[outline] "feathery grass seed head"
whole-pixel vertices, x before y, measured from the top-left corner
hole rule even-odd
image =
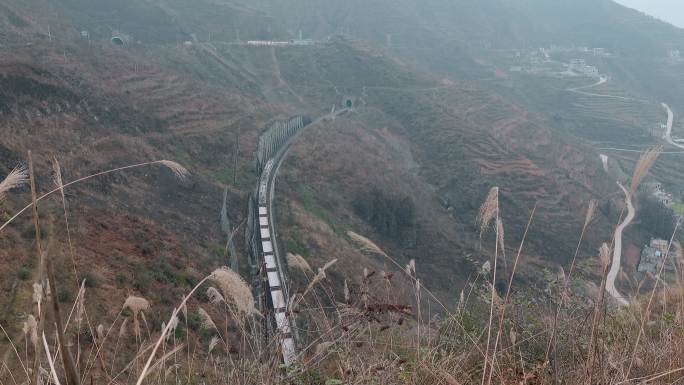
[[[497,217],[496,220],[497,231],[496,233],[498,246],[502,252],[505,248],[504,235],[504,228],[503,223],[500,217]]]
[[[219,339],[217,336],[213,336],[211,340],[210,341],[208,348],[208,353],[211,353],[215,348],[218,344],[220,340]]]
[[[26,326],[26,334],[30,335],[30,339],[35,348],[36,347],[38,346],[38,324],[36,319],[32,314],[27,317]]]
[[[651,168],[659,156],[662,151],[663,147],[662,145],[658,145],[651,148],[642,154],[635,167],[629,192],[633,194],[636,190],[643,179],[648,173]]]
[[[233,304],[241,314],[246,315],[253,313],[255,310],[254,298],[250,288],[240,275],[227,267],[216,269],[211,275],[210,280],[218,285],[225,301],[230,298]]]
[[[37,304],[41,304],[42,303],[43,295],[43,289],[42,284],[38,283],[34,283],[33,286],[33,292],[32,296],[33,302]]]
[[[287,253],[286,256],[287,263],[290,268],[296,268],[302,271],[314,272],[309,264],[301,255],[297,254]]]
[[[53,182],[55,186],[55,187],[59,189],[63,200],[65,199],[61,169],[58,159],[55,157],[53,157]]]
[[[135,296],[129,296],[126,300],[123,306],[124,309],[128,309],[132,311],[136,316],[139,312],[149,310],[150,306],[149,301],[144,298]]]
[[[494,218],[498,217],[499,209],[499,187],[492,187],[489,192],[484,202],[479,211],[477,219],[480,231],[480,237],[484,234]]]
[[[214,287],[209,287],[206,292],[207,296],[209,300],[213,305],[217,305],[221,303],[221,302],[225,302],[224,298],[219,291],[219,290]]]
[[[597,202],[595,199],[591,199],[588,205],[588,206],[583,227],[586,228],[593,219],[594,217],[595,211],[597,207]]]
[[[127,331],[127,327],[126,327],[128,322],[128,318],[124,318],[124,319],[120,326],[119,331],[118,338],[122,338],[126,336]]]
[[[599,257],[603,271],[606,272],[610,264],[610,249],[607,243],[603,243],[599,250]]]
[[[5,178],[0,184],[0,202],[5,198],[8,191],[12,189],[18,188],[24,185],[28,182],[28,171],[24,165],[21,165],[14,168]]]
[[[189,171],[184,167],[178,163],[173,161],[167,160],[163,160],[158,162],[171,170],[178,179],[182,181],[186,179],[189,175]]]
[[[347,234],[358,246],[360,246],[362,251],[366,251],[371,253],[386,256],[388,255],[376,244],[369,239],[363,236],[352,231],[348,231]]]
[[[201,325],[206,329],[217,329],[215,322],[213,320],[206,310],[205,311],[202,307],[198,307],[198,314],[201,320]]]

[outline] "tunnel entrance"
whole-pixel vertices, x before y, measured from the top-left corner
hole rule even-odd
[[[118,36],[115,36],[111,38],[111,43],[115,45],[122,46],[126,45],[124,39]]]

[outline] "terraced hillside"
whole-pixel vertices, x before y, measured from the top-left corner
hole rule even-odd
[[[74,299],[80,278],[87,278],[94,316],[112,323],[128,294],[149,298],[157,315],[148,319],[153,329],[161,327],[162,317],[197,280],[226,262],[226,232],[220,228],[218,215],[226,186],[228,213],[236,227],[245,219],[247,198],[255,186],[253,155],[259,133],[272,121],[298,114],[320,116],[351,101],[354,110],[305,132],[296,142],[281,171],[275,208],[283,251],[300,254],[314,267],[338,257],[337,269],[328,273],[332,286],[342,292],[345,278],[356,282],[364,270],[388,271],[388,261],[359,252],[345,234],[351,230],[367,235],[403,263],[415,258],[419,278],[450,303],[490,253],[491,234],[480,239],[475,223],[479,207],[491,186],[500,187],[506,253],[515,253],[531,209],[538,207],[522,258],[533,262],[518,279],[533,283],[542,279],[538,270],[567,265],[576,244],[588,200],[595,197],[609,209],[619,202],[615,181],[605,177],[597,147],[611,144],[618,132],[627,143],[653,144],[659,141],[643,128],[662,119],[654,93],[636,88],[627,69],[610,82],[582,92],[567,91],[581,83],[511,76],[486,53],[492,47],[568,41],[578,44],[603,44],[631,55],[630,47],[615,46],[612,33],[592,34],[615,8],[602,0],[584,33],[566,24],[508,24],[508,20],[527,20],[559,12],[538,1],[515,3],[490,0],[476,6],[467,2],[429,1],[426,6],[411,2],[365,4],[367,13],[356,14],[358,2],[307,4],[310,13],[301,12],[302,2],[175,1],[167,0],[92,3],[82,0],[0,2],[0,64],[0,172],[4,175],[32,149],[40,192],[53,188],[53,157],[59,158],[66,181],[105,169],[159,159],[176,160],[191,171],[191,179],[180,182],[165,168],[142,168],[93,180],[67,192],[68,213],[77,272],[72,272],[63,209],[58,198],[39,205],[45,236],[59,261],[58,277],[69,284],[61,296],[66,304]],[[38,269],[31,220],[25,215],[0,237],[4,321],[11,335],[19,335],[22,321],[31,310],[32,282]],[[600,242],[608,240],[615,214],[601,210],[579,256],[591,257]],[[311,47],[250,47],[238,43],[248,39],[289,39],[301,29],[320,40]],[[676,37],[660,43],[656,38],[673,30],[650,20],[655,32],[647,36],[632,30],[641,47],[655,53],[676,46]],[[25,187],[0,206],[1,217],[8,218],[30,199]],[[616,34],[643,19],[632,11],[617,12]],[[655,165],[656,175],[676,179],[682,172],[672,161]],[[628,175],[637,155],[610,154]],[[123,48],[108,40],[115,31],[131,36]],[[197,321],[194,336],[205,350],[208,344]],[[209,299],[200,295],[190,307],[205,306]],[[379,19],[389,27],[385,32],[373,27]],[[239,258],[244,259],[242,237],[238,237]],[[123,364],[135,353],[132,349],[118,364]],[[453,23],[456,8],[463,23]],[[679,79],[677,71],[664,79]]]

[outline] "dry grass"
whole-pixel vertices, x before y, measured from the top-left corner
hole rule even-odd
[[[209,287],[206,292],[207,296],[212,304],[215,305],[221,304],[226,302],[224,297],[223,296],[219,291],[219,290],[214,287]]]
[[[595,259],[588,261],[604,275],[598,299],[570,285],[578,250],[568,273],[551,279],[550,289],[518,286],[514,278],[520,262],[525,239],[534,214],[533,210],[510,271],[496,265],[505,247],[503,222],[500,216],[499,189],[492,188],[477,217],[480,236],[492,227],[496,232],[491,259],[474,265],[478,275],[463,288],[456,288],[458,305],[453,312],[429,291],[430,279],[421,275],[414,260],[399,264],[375,242],[352,231],[346,234],[363,251],[385,257],[394,267],[380,272],[367,269],[338,283],[327,280],[337,261],[332,260],[315,270],[300,256],[288,255],[289,267],[313,274],[299,274],[308,281],[289,309],[301,336],[299,361],[290,367],[279,366],[278,334],[263,340],[259,319],[268,322],[270,315],[246,317],[256,313],[251,289],[238,273],[222,267],[200,281],[177,305],[165,322],[153,315],[145,334],[139,332],[138,319],[161,311],[143,297],[129,296],[122,307],[134,316],[110,319],[89,319],[84,283],[73,286],[80,287],[64,329],[67,340],[62,346],[77,345],[84,353],[77,361],[80,378],[88,380],[94,371],[101,382],[149,384],[192,383],[252,385],[277,383],[304,385],[328,383],[371,384],[507,384],[663,382],[678,383],[684,374],[684,338],[679,317],[671,321],[667,314],[684,309],[681,286],[674,293],[659,285],[660,274],[653,276],[655,283],[647,302],[606,314],[604,301],[605,273],[610,263],[610,246],[604,243]],[[35,316],[29,315],[18,327],[23,333],[26,347],[16,346],[16,365],[6,360],[0,371],[1,383],[22,383],[13,372],[37,362],[44,380],[64,383],[64,365],[58,358],[62,355],[53,325],[46,323],[44,335]],[[638,184],[657,157],[655,149],[639,162],[632,182]],[[205,287],[214,318],[203,308],[189,300],[200,287]],[[578,247],[593,218],[597,202],[591,201],[588,206]],[[63,182],[58,162],[53,162],[56,191],[61,194],[68,185]],[[40,283],[35,283],[35,303],[51,302]],[[181,178],[187,175],[183,168],[172,162],[158,161]],[[93,341],[80,340],[80,322],[88,322]],[[186,326],[196,314],[209,334]],[[130,320],[135,323],[136,345],[127,342]],[[403,288],[413,289],[414,298],[403,298]],[[186,332],[183,343],[176,342],[177,332]],[[577,268],[583,279],[597,279]],[[495,289],[507,282],[505,296]],[[497,278],[497,271],[506,273],[505,282]],[[185,328],[180,324],[179,313],[185,316]],[[215,315],[225,309],[225,321]],[[27,379],[34,374],[24,368]],[[335,296],[341,289],[344,300]],[[209,280],[214,286],[202,286]],[[432,317],[439,308],[440,317]]]
[[[230,299],[233,304],[241,315],[249,315],[255,312],[255,305],[253,296],[250,288],[240,275],[228,268],[224,267],[216,270],[211,274],[210,279],[213,282],[218,285],[225,299]]]
[[[206,329],[213,330],[217,330],[217,327],[211,316],[210,316],[206,310],[199,306],[197,311],[201,320],[202,327]]]
[[[303,272],[308,272],[312,273],[313,270],[307,261],[299,254],[287,253],[286,256],[287,263],[290,268],[297,269]]]
[[[630,187],[629,191],[632,196],[636,191],[639,185],[643,179],[648,173],[662,151],[663,147],[662,145],[658,145],[652,148],[651,148],[641,155],[636,165],[634,170]]]
[[[499,207],[499,187],[492,187],[489,191],[487,196],[484,202],[480,208],[478,215],[477,220],[480,230],[480,238],[486,232],[492,221],[498,217]]]
[[[180,180],[186,180],[189,175],[189,171],[184,167],[178,163],[174,161],[166,160],[162,160],[158,162],[163,165],[173,172],[176,177]]]
[[[10,172],[0,184],[0,203],[5,199],[6,195],[10,190],[21,187],[28,183],[28,169],[24,166],[18,166]]]
[[[142,311],[146,311],[150,309],[150,302],[144,298],[135,296],[129,296],[125,301],[123,305],[123,309],[127,309],[132,311],[134,315],[138,315]]]
[[[607,271],[610,266],[611,262],[611,257],[610,248],[607,243],[603,243],[599,250],[599,260],[601,264],[602,270],[603,272]]]
[[[361,250],[380,255],[384,256],[388,256],[379,246],[369,239],[359,234],[352,231],[348,231],[347,234],[357,245],[361,247]],[[414,270],[415,268],[415,261],[414,263]]]

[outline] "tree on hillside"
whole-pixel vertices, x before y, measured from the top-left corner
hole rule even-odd
[[[382,190],[374,186],[370,190],[360,193],[355,197],[353,205],[355,213],[382,235],[396,239],[402,236],[403,232],[413,226],[415,221],[415,205],[410,197],[399,197],[387,194]]]
[[[656,238],[669,239],[674,231],[675,221],[673,211],[656,198],[649,194],[641,194],[639,197],[639,217],[641,221],[642,228]]]

